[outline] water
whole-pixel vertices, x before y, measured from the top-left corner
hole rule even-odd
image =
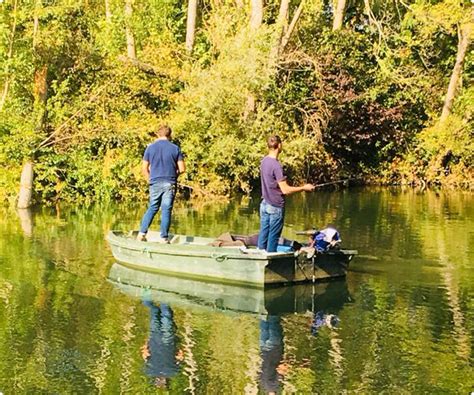
[[[114,261],[104,239],[108,229],[136,229],[145,206],[125,206],[84,208],[36,209],[31,214],[4,209],[0,222],[0,392],[5,394],[30,393],[153,393],[160,387],[174,393],[263,393],[273,391],[308,393],[469,393],[474,390],[474,196],[459,192],[441,193],[394,189],[354,189],[336,192],[323,192],[289,197],[284,235],[294,239],[294,231],[333,223],[341,231],[344,247],[359,249],[360,256],[353,261],[346,280],[311,286],[292,287],[267,293],[251,293],[240,289],[204,288],[191,284],[183,285],[194,296],[160,292],[145,283],[154,279],[142,277],[143,287],[117,282]],[[226,203],[193,206],[180,201],[175,209],[172,231],[213,237],[229,229],[240,234],[258,231],[257,200],[243,199]],[[164,283],[175,290],[183,284],[170,281]]]

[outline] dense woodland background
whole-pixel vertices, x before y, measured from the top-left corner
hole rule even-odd
[[[15,202],[20,186],[20,174],[24,165],[34,165],[34,201],[44,203],[63,201],[133,200],[147,196],[146,182],[139,172],[144,147],[153,140],[157,124],[167,121],[174,130],[173,138],[186,154],[188,170],[181,183],[217,194],[248,193],[258,187],[258,164],[265,151],[265,137],[276,132],[284,138],[283,162],[292,182],[323,182],[352,176],[370,182],[440,185],[473,189],[474,173],[474,103],[472,38],[474,5],[471,1],[401,0],[339,0],[335,2],[318,0],[56,0],[0,0],[0,201]]]

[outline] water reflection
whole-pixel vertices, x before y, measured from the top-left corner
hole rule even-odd
[[[259,328],[260,326],[260,353],[262,361],[260,379],[262,389],[269,394],[274,394],[280,390],[280,381],[281,365],[283,354],[283,328],[282,328],[279,316],[270,315],[270,316],[260,319]]]
[[[17,213],[23,233],[28,238],[33,236],[33,227],[34,225],[32,212],[30,208],[25,208],[21,209],[17,209]]]
[[[168,304],[154,302],[149,296],[145,295],[143,299],[143,304],[150,309],[150,320],[149,337],[141,350],[142,356],[145,362],[146,368],[146,374],[151,378],[154,385],[159,388],[166,388],[169,380],[178,373],[179,365],[183,357],[183,351],[176,349],[176,325],[174,321],[173,312],[171,308]]]
[[[281,391],[281,381],[291,368],[284,359],[284,331],[282,325],[282,317],[299,315],[303,318],[308,336],[315,336],[325,327],[334,330],[340,322],[337,314],[351,298],[345,281],[338,281],[316,284],[302,284],[288,287],[252,288],[203,282],[136,270],[115,263],[111,268],[108,278],[120,291],[135,298],[140,298],[150,311],[150,320],[149,337],[142,350],[146,374],[153,379],[154,385],[161,388],[167,388],[170,379],[176,376],[185,356],[182,350],[177,350],[176,343],[177,329],[172,308],[184,308],[188,314],[195,312],[215,312],[236,317],[249,316],[253,318],[259,332],[259,386],[264,393],[272,394]],[[251,349],[245,352],[251,355]]]
[[[279,315],[322,311],[327,314],[334,314],[347,302],[351,300],[345,281],[335,281],[311,284],[302,284],[284,287],[278,287],[256,288],[225,284],[199,281],[131,269],[118,263],[113,263],[107,279],[123,292],[134,297],[142,298],[146,292],[149,298],[175,306],[185,308],[191,311],[224,311],[230,314],[250,313],[264,315]]]
[[[361,254],[351,265],[345,282],[269,290],[239,290],[210,284],[204,290],[190,283],[174,283],[167,278],[157,287],[126,284],[127,277],[120,272],[122,292],[107,280],[114,262],[103,236],[111,229],[132,229],[139,224],[141,209],[122,205],[110,207],[65,207],[61,210],[36,208],[21,221],[16,210],[0,209],[0,391],[5,394],[28,393],[155,393],[157,389],[147,374],[147,364],[140,352],[151,337],[151,309],[142,303],[147,291],[156,307],[168,304],[173,313],[174,346],[169,344],[171,364],[176,363],[176,374],[166,380],[166,391],[173,393],[256,393],[263,390],[264,355],[260,343],[260,323],[278,317],[281,328],[282,356],[267,362],[278,382],[278,390],[285,393],[470,393],[474,386],[474,195],[461,193],[417,194],[409,190],[376,189],[294,196],[289,199],[285,235],[292,239],[296,230],[330,222],[337,224],[346,246],[357,248]],[[258,221],[257,204],[233,202],[177,210],[174,232],[210,236],[230,230],[241,234],[253,232]],[[328,318],[336,315],[340,321],[334,326]]]

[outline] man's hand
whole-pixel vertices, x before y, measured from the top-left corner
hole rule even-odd
[[[147,342],[141,349],[142,358],[146,361],[151,354]]]
[[[306,184],[302,186],[294,187],[287,184],[286,180],[285,180],[278,182],[280,189],[284,195],[287,195],[292,194],[297,192],[306,191],[310,192],[314,190],[315,186],[311,184]]]
[[[183,160],[179,160],[177,163],[177,171],[178,175],[179,175],[184,173],[186,169],[185,162]]]
[[[144,160],[142,162],[142,173],[146,180],[149,180],[150,173],[149,169],[150,167],[150,163],[148,161]]]

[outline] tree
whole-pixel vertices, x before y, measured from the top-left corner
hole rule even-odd
[[[107,24],[111,24],[112,22],[112,14],[110,0],[104,0],[105,10],[105,19]]]
[[[334,11],[333,24],[333,31],[335,31],[341,29],[343,22],[345,6],[346,6],[346,0],[337,0],[336,6]]]
[[[2,94],[0,98],[0,111],[2,110],[8,95],[9,88],[11,81],[11,79],[9,67],[9,63],[13,56],[13,47],[14,43],[17,24],[17,10],[18,0],[15,0],[13,4],[13,8],[12,12],[13,18],[8,48],[7,57],[6,75]]]
[[[46,117],[46,107],[48,91],[48,66],[45,64],[39,64],[34,71],[34,96],[33,111],[35,130],[39,135],[43,131]],[[34,165],[33,158],[29,157],[23,165],[20,182],[20,189],[17,207],[21,209],[27,208],[31,205],[32,199],[34,172]],[[33,52],[36,48],[40,27],[39,20],[39,14],[42,7],[41,0],[36,2],[34,16],[33,45]]]
[[[135,38],[134,37],[132,27],[132,19],[133,13],[132,0],[125,0],[125,26],[126,34],[127,50],[127,54],[129,58],[135,60],[136,58]]]
[[[291,37],[293,33],[303,10],[304,2],[304,0],[301,0],[301,1],[298,7],[293,16],[292,20],[281,41],[279,51],[280,53],[283,52]]]
[[[462,74],[463,66],[466,56],[467,51],[471,42],[472,38],[474,19],[474,6],[471,6],[470,18],[464,23],[462,25],[459,30],[459,38],[456,59],[454,67],[451,76],[440,119],[440,122],[444,122],[451,112],[452,107]]]
[[[256,30],[262,25],[263,17],[263,0],[251,0],[251,10],[250,23],[250,27],[252,30]]]
[[[195,36],[198,0],[188,0],[187,22],[186,33],[186,48],[189,53],[193,51]]]

